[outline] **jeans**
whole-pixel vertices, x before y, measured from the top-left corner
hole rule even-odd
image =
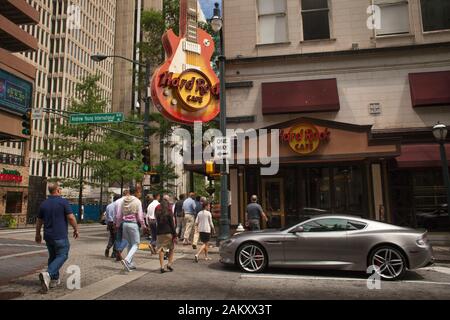
[[[249,222],[249,227],[250,231],[259,231],[260,229],[260,221],[255,219],[250,219]]]
[[[140,233],[138,225],[135,223],[123,223],[123,227],[122,234],[123,239],[127,240],[128,244],[128,254],[126,258],[125,259],[127,262],[131,264],[133,259],[134,254],[136,253],[139,247],[140,239]]]
[[[114,244],[116,239],[116,235],[114,223],[112,222],[108,222],[107,230],[109,231],[109,240],[107,246],[107,250],[110,250],[113,246],[113,252],[117,251],[115,249],[115,248]]]
[[[51,239],[46,240],[46,243],[49,254],[48,265],[48,272],[52,280],[58,280],[60,276],[59,271],[68,258],[70,247],[69,239],[65,239],[57,240],[49,240]]]
[[[151,238],[151,242],[150,243],[154,246],[156,246],[157,238],[157,225],[156,220],[151,220],[150,223]]]
[[[177,225],[176,228],[176,232],[178,237],[182,239],[183,238],[184,238],[185,229],[186,225],[185,224],[184,217],[178,217],[177,215],[176,220]]]

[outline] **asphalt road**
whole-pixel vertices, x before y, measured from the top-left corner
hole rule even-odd
[[[218,254],[211,254],[212,261],[201,261],[197,264],[193,260],[194,251],[187,247],[179,247],[174,266],[175,272],[160,274],[158,259],[147,251],[138,251],[135,259],[138,269],[130,273],[124,272],[121,264],[103,256],[107,238],[107,234],[104,225],[82,226],[80,240],[71,240],[71,250],[69,259],[61,271],[63,278],[63,286],[44,295],[39,292],[39,283],[37,274],[45,265],[46,259],[45,246],[33,244],[34,230],[12,232],[0,231],[0,299],[2,293],[21,292],[21,299],[45,300],[62,299],[84,299],[117,300],[131,299],[144,300],[279,300],[292,299],[379,299],[398,300],[428,299],[433,300],[450,299],[450,264],[440,264],[429,268],[408,272],[404,280],[397,282],[381,282],[381,289],[369,290],[367,286],[368,275],[362,273],[329,271],[270,269],[267,273],[254,275],[244,274],[237,269],[220,265]],[[69,290],[65,284],[70,275],[66,272],[69,266],[79,266],[81,273],[81,290]]]

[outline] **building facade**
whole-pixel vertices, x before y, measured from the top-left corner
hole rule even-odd
[[[450,5],[448,1],[432,0],[389,1],[333,0],[226,0],[224,4],[224,21],[226,65],[228,128],[279,129],[280,169],[276,176],[260,176],[261,164],[232,166],[230,184],[232,196],[231,213],[232,225],[244,221],[246,204],[252,194],[257,194],[274,227],[289,225],[319,213],[346,213],[398,224],[437,230],[449,230],[447,204],[438,146],[430,129],[438,122],[450,124],[450,21]]]
[[[31,64],[23,62],[16,54],[25,52],[30,55],[38,50],[38,43],[36,38],[23,30],[39,23],[39,15],[37,11],[23,0],[7,0],[1,2],[0,23],[0,141],[2,145],[0,151],[0,219],[2,226],[8,226],[25,225],[27,214],[29,170],[29,148],[30,144],[29,133],[23,131],[29,125],[22,126],[23,117],[33,105],[32,99],[35,88],[36,68]]]

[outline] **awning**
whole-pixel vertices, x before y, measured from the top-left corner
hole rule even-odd
[[[440,105],[450,105],[450,71],[443,71],[441,72],[437,72],[415,73],[409,74],[409,78],[412,102],[413,107],[439,106]]]
[[[321,79],[319,80],[293,81],[286,82],[266,83],[262,83],[262,108],[263,114],[268,114],[316,112],[340,111],[340,105],[336,79]]]
[[[425,144],[403,145],[401,147],[401,155],[396,158],[397,164],[399,168],[412,168],[435,167],[441,167],[442,163],[440,157],[440,148],[438,144]],[[446,152],[447,158],[450,166],[450,144],[446,144]]]

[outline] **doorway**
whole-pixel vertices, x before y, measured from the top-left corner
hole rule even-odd
[[[274,228],[282,228],[285,224],[285,210],[284,193],[283,178],[276,178],[272,179],[262,179],[263,209],[267,216],[269,221],[266,226],[263,220],[263,227]]]

